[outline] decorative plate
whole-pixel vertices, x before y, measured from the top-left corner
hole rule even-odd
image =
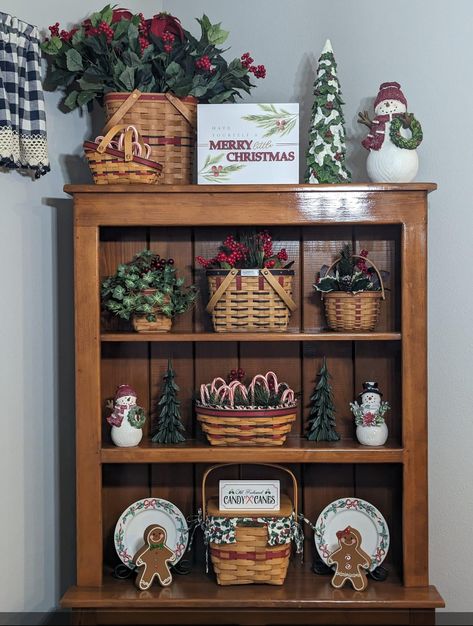
[[[183,557],[188,541],[188,525],[182,512],[173,504],[166,500],[158,498],[150,498],[137,501],[126,509],[119,519],[115,528],[114,539],[116,551],[122,562],[132,570],[132,559],[143,543],[143,535],[148,525],[159,524],[167,531],[167,544],[176,554],[175,564]]]
[[[336,532],[342,530],[349,526],[357,529],[362,534],[362,548],[371,558],[370,572],[383,563],[388,551],[390,540],[389,531],[386,521],[378,509],[368,502],[358,498],[343,498],[334,501],[324,509],[318,518],[314,530],[314,537],[317,550],[322,560],[327,564],[329,555],[338,547]]]

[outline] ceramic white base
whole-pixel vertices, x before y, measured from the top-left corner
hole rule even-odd
[[[377,426],[357,426],[356,431],[356,435],[358,440],[360,444],[368,446],[381,446],[385,444],[387,440],[388,436],[388,429],[386,423],[381,424],[383,425]]]
[[[111,437],[114,444],[119,447],[130,447],[137,446],[141,441],[143,434],[142,429],[131,426],[125,418],[120,427],[112,426],[111,433]]]

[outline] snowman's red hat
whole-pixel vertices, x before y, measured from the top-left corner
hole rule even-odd
[[[137,398],[137,394],[131,386],[124,384],[125,385],[121,385],[117,388],[115,396],[115,400],[127,396],[131,396],[135,398]]]
[[[407,108],[407,101],[402,91],[401,92],[400,84],[396,82],[385,82],[380,85],[379,92],[375,100],[374,106],[375,110],[379,103],[385,100],[395,100],[402,102]]]

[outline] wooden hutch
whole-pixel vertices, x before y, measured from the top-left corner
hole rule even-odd
[[[75,226],[76,393],[77,487],[77,584],[66,592],[61,605],[72,609],[75,623],[252,624],[381,623],[434,624],[435,610],[444,604],[436,589],[429,585],[428,555],[426,290],[427,280],[427,193],[435,189],[435,184],[395,184],[219,186],[67,186],[66,191],[74,196]],[[302,512],[314,522],[323,507],[338,497],[356,496],[372,502],[387,518],[392,543],[385,564],[390,571],[387,582],[370,582],[367,592],[332,588],[329,577],[316,576],[311,569],[315,549],[311,531],[307,527],[304,564],[294,557],[284,586],[253,585],[218,587],[212,573],[206,574],[201,536],[197,534],[191,574],[175,577],[172,586],[139,593],[130,580],[115,580],[110,574],[117,561],[113,541],[114,525],[124,509],[138,499],[153,496],[172,500],[187,516],[199,509],[201,475],[209,464],[224,462],[245,463],[227,471],[227,476],[267,477],[264,468],[246,465],[255,462],[286,463],[299,478]],[[285,334],[214,333],[205,306],[207,297],[205,280],[193,261],[197,255],[211,256],[225,235],[247,226],[267,227],[295,261],[294,297],[298,305]],[[273,369],[301,394],[297,421],[286,444],[281,447],[212,447],[206,442],[193,415],[192,397],[197,386],[240,365],[249,375]],[[170,334],[142,334],[101,321],[99,289],[100,280],[145,247],[173,258],[186,281],[198,281],[202,293],[195,309],[177,320]],[[312,287],[317,271],[332,260],[346,241],[358,249],[366,248],[379,267],[391,273],[388,293],[376,332],[363,334],[328,333],[320,300]],[[153,416],[162,374],[170,355],[176,371],[188,441],[175,447],[152,444],[147,432],[137,448],[113,447],[105,419],[105,400],[113,396],[117,384],[128,383],[137,390],[139,403]],[[377,380],[392,408],[388,415],[389,441],[381,448],[363,447],[356,442],[349,405],[364,380]],[[304,438],[308,402],[323,355],[327,360],[333,379],[340,442],[313,444]]]

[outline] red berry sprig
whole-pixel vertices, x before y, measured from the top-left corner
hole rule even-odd
[[[48,27],[51,35],[51,37],[58,36],[60,36],[59,27],[59,22],[57,22],[53,25]]]
[[[266,78],[266,69],[264,65],[256,65],[258,66],[253,65],[254,59],[251,57],[249,52],[247,52],[242,55],[240,59],[243,67],[249,70],[249,72],[254,74],[256,78]]]
[[[228,381],[231,382],[235,380],[237,380],[241,383],[245,378],[246,374],[244,370],[241,368],[237,368],[239,369],[232,369],[227,377]]]
[[[114,31],[108,23],[104,21],[101,21],[98,26],[98,34],[104,34],[108,44],[112,41],[114,35]]]
[[[164,51],[168,53],[172,51],[173,48],[173,44],[175,40],[175,35],[167,31],[162,34],[162,39],[164,43]]]
[[[209,71],[211,70],[212,65],[210,59],[207,55],[203,55],[203,56],[196,60],[195,65],[198,70]]]

